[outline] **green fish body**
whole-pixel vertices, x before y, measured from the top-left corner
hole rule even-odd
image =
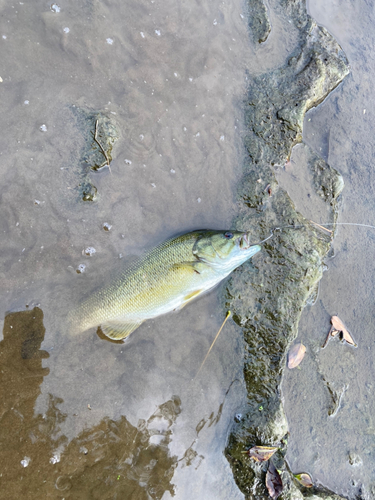
[[[260,250],[260,245],[250,245],[247,233],[232,231],[198,230],[168,240],[155,248],[134,264],[128,268],[111,284],[95,293],[70,314],[69,321],[73,331],[84,331],[92,327],[100,326],[103,332],[111,339],[118,340],[126,337],[146,320],[181,308],[198,296],[211,289],[240,265]]]

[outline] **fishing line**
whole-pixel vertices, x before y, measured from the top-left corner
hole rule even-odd
[[[201,365],[199,369],[194,378],[194,379],[197,377],[206,361],[217,339],[225,324],[227,320],[231,315],[231,311],[228,311],[226,316],[221,326],[212,343]]]
[[[325,223],[319,224],[311,220],[309,220],[310,223],[332,234],[332,231],[323,226],[333,226],[337,225],[354,226],[375,229],[375,226],[366,224],[358,223],[347,223],[343,222],[329,223]],[[305,228],[309,223],[307,222],[303,224],[293,225],[281,226],[272,228],[270,231],[271,235],[257,243],[252,244],[254,245],[259,245],[265,242],[274,236],[274,232],[279,231],[283,229],[294,229]]]
[[[272,236],[273,238],[273,232],[275,229],[279,229],[277,228],[273,229],[269,232],[271,232],[270,236],[269,236],[266,238],[257,243],[252,244],[252,246],[257,245],[259,245],[270,239]]]
[[[375,226],[366,224],[358,223],[339,223],[341,222],[334,223],[325,223],[319,224],[311,220],[309,222],[314,225],[322,229],[332,233],[332,231],[323,226],[331,226],[340,225],[355,226],[373,229],[375,229]],[[308,226],[308,222],[303,224],[293,225],[281,226],[275,227],[270,230],[271,235],[264,239],[259,242],[254,244],[254,245],[258,244],[259,245],[265,242],[274,236],[274,232],[279,231],[283,229],[295,229],[304,228]]]
[[[366,224],[356,223],[346,223],[342,222],[330,223],[325,223],[319,224],[315,222],[310,220],[309,222],[325,229],[323,226],[345,225],[363,227],[368,228],[375,229],[375,226]],[[309,224],[307,223],[299,225],[292,225],[276,227],[271,230],[273,231],[280,230],[286,228],[298,228],[307,227],[305,226]]]

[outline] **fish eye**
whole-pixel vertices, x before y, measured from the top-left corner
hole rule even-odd
[[[224,232],[224,237],[227,239],[232,239],[234,235],[232,235],[234,234],[230,232],[226,232],[225,234]]]

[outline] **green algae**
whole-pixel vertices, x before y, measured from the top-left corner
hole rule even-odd
[[[112,150],[119,137],[119,132],[113,119],[98,111],[89,110],[72,105],[71,110],[75,116],[76,126],[84,140],[84,144],[80,153],[80,157],[79,161],[80,167],[79,175],[80,181],[77,187],[80,198],[84,201],[96,201],[98,197],[98,192],[91,179],[90,173],[95,172],[107,167],[110,168],[110,164],[112,160]]]
[[[225,289],[225,308],[232,311],[234,320],[242,329],[245,342],[244,376],[247,389],[247,405],[240,421],[235,424],[230,435],[226,450],[237,484],[247,498],[268,498],[264,482],[265,471],[263,466],[252,461],[242,453],[254,445],[275,446],[282,442],[288,430],[280,394],[281,381],[286,362],[286,354],[297,333],[302,310],[315,291],[323,271],[323,261],[329,250],[333,233],[322,232],[297,212],[291,198],[277,183],[273,166],[283,166],[290,157],[293,146],[302,141],[303,122],[306,111],[322,102],[349,72],[347,60],[340,46],[324,28],[317,26],[307,13],[304,1],[279,0],[279,8],[299,31],[299,44],[284,66],[260,76],[249,76],[250,81],[245,113],[246,137],[244,143],[248,156],[243,168],[243,176],[238,193],[239,214],[235,221],[236,228],[253,228],[254,240],[265,238],[274,227],[295,226],[278,230],[263,246],[262,251],[252,264],[234,272]],[[307,166],[313,179],[312,188],[326,205],[327,222],[335,223],[337,214],[337,200],[343,188],[342,176],[310,149]],[[284,459],[285,446],[275,455],[277,469],[281,470],[284,487],[283,498],[340,498],[325,490],[311,489],[307,492],[295,483]],[[250,7],[257,9],[259,3],[250,1]]]

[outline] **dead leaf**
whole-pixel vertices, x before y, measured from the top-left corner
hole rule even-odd
[[[283,486],[282,481],[280,475],[276,469],[272,462],[270,462],[266,475],[266,486],[269,494],[272,499],[277,499],[283,490]]]
[[[300,484],[304,486],[305,487],[309,488],[313,486],[313,484],[311,476],[307,473],[301,473],[299,474],[295,474],[294,476]]]
[[[353,346],[357,346],[353,339],[351,335],[344,324],[340,319],[338,316],[332,316],[331,318],[331,322],[336,331],[342,332],[343,340],[344,340],[349,344]]]
[[[343,341],[344,340],[349,344],[353,346],[357,347],[357,345],[354,341],[352,337],[348,331],[346,330],[345,329],[342,333],[343,337]]]
[[[306,351],[306,347],[301,343],[298,343],[293,346],[290,350],[288,354],[288,368],[292,369],[296,367],[300,364],[304,357]]]
[[[335,337],[339,332],[340,334],[340,330],[335,330],[333,325],[331,327],[328,333],[324,343],[322,346],[322,348],[325,348],[328,342],[331,337]]]
[[[257,446],[253,446],[248,452],[251,459],[252,457],[255,461],[260,462],[266,461],[277,451],[278,447]]]
[[[346,328],[344,324],[340,319],[338,316],[332,316],[331,319],[331,323],[335,329],[335,330],[342,331]]]

